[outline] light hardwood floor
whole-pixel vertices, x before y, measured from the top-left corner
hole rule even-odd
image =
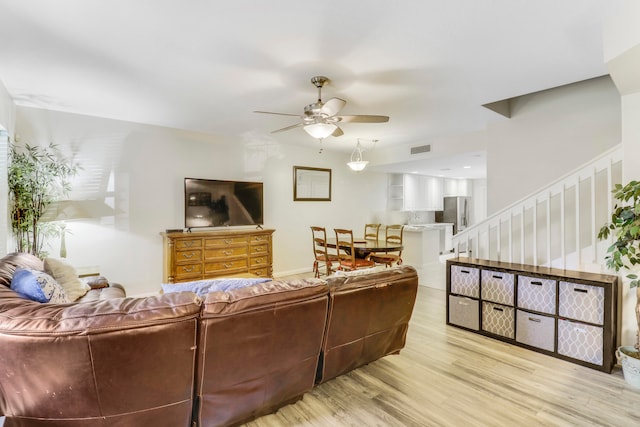
[[[445,291],[420,286],[416,304],[410,324],[406,346],[399,355],[391,355],[316,387],[300,401],[246,424],[247,427],[302,426],[593,426],[640,426],[640,392],[626,385],[618,366],[611,375],[513,346],[445,325]]]

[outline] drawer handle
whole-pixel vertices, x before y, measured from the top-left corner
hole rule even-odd
[[[574,327],[574,331],[577,332],[581,333],[583,334],[588,332],[585,329],[577,327]]]
[[[192,272],[194,269],[194,267],[183,267],[183,271],[186,272]]]
[[[533,322],[540,323],[541,323],[541,319],[540,319],[529,317],[528,320]]]
[[[223,241],[227,244],[230,244],[234,241],[231,239],[226,239]]]
[[[182,253],[183,257],[186,258],[190,259],[191,258],[195,255],[194,254],[193,252],[189,253]]]
[[[495,279],[503,279],[503,277],[501,276],[495,275],[491,276]]]
[[[493,310],[501,312],[505,311],[504,310],[504,309],[497,307],[493,307]]]
[[[194,241],[186,241],[185,243],[184,241],[184,246],[187,247],[192,247],[194,245]]]
[[[226,250],[222,252],[224,253],[224,254],[228,256],[229,255],[233,254],[233,250]]]
[[[232,267],[234,265],[230,263],[226,263],[222,265],[226,268],[227,268],[227,269]]]
[[[543,285],[542,282],[538,281],[531,281],[530,284],[533,285],[541,286]]]
[[[256,237],[257,238],[254,240],[258,241],[262,241],[266,239],[263,237]]]
[[[574,291],[577,292],[584,293],[588,293],[588,290],[584,289],[574,288]]]
[[[465,274],[469,274],[471,272],[468,270],[460,270],[460,272]]]
[[[458,301],[458,304],[461,305],[465,306],[470,305],[465,301]]]

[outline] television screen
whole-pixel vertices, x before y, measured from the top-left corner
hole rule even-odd
[[[185,178],[184,184],[185,188],[185,228],[251,225],[263,225],[263,182],[251,182],[216,180]]]

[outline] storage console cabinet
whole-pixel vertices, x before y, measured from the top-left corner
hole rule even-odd
[[[467,258],[455,258],[447,261],[447,324],[455,326],[602,371],[611,372],[615,363],[616,330],[617,276],[565,270]]]
[[[220,277],[246,273],[262,277],[272,277],[272,235],[275,230],[269,229],[264,229],[252,230],[226,230],[162,233],[164,246],[163,279],[165,283],[175,283]]]

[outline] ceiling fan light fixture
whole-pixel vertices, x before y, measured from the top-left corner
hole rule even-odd
[[[331,135],[337,128],[336,124],[318,122],[318,123],[309,124],[304,126],[304,130],[312,137],[318,139],[323,139]]]
[[[359,139],[358,140],[356,147],[352,153],[350,160],[347,164],[352,170],[358,172],[364,170],[369,162],[364,160],[363,156],[362,149]]]

